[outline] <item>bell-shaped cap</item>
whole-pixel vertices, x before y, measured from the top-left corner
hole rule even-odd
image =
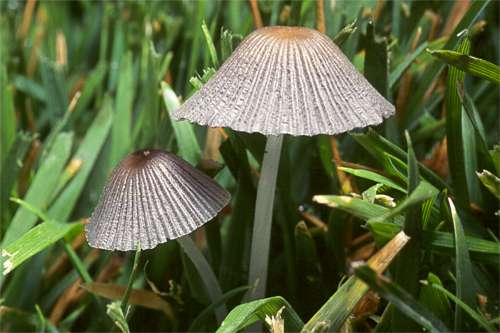
[[[88,242],[93,247],[110,250],[120,250],[124,251],[136,249],[139,241],[142,249],[149,249],[167,241],[190,233],[217,215],[220,210],[228,204],[231,195],[213,180],[180,158],[170,153],[157,150],[141,150],[127,156],[113,171],[102,193],[99,201],[85,229]]]
[[[258,29],[245,38],[240,45],[208,82],[173,114],[175,119],[184,119],[203,125],[214,127],[225,127],[244,132],[257,132],[267,135],[277,135],[282,134],[301,135],[334,134],[381,123],[384,119],[394,114],[394,106],[383,97],[376,90],[355,68],[336,45],[324,34],[308,28],[275,26]]]

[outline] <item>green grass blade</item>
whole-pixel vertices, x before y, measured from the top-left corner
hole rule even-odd
[[[231,333],[239,331],[259,320],[264,321],[266,316],[275,315],[277,311],[283,307],[285,307],[284,314],[285,327],[286,331],[295,332],[300,331],[303,326],[303,322],[288,302],[283,298],[279,296],[275,296],[246,303],[240,304],[232,310],[224,320],[222,324],[216,332],[219,333]]]
[[[397,190],[404,193],[408,193],[405,189],[392,180],[384,176],[372,171],[361,169],[356,169],[344,167],[338,167],[338,169],[355,176],[361,178],[367,179],[384,185]]]
[[[48,211],[48,215],[53,218],[62,221],[68,220],[73,209],[93,168],[94,164],[101,149],[109,133],[111,126],[113,116],[111,104],[111,100],[105,99],[103,107],[94,120],[87,132],[73,158],[81,160],[83,164],[78,173],[65,188]]]
[[[200,160],[201,154],[201,150],[195,135],[193,125],[186,121],[176,121],[171,118],[172,124],[179,149],[179,155],[184,159],[194,165]],[[173,90],[163,81],[161,85],[162,96],[169,115],[177,109],[180,105],[179,101]]]
[[[7,84],[7,75],[5,67],[2,65],[0,69],[0,94],[1,98],[0,105],[0,166],[5,162],[6,154],[10,149],[15,140],[17,124],[13,100],[13,88]]]
[[[365,265],[355,268],[355,274],[370,286],[370,288],[379,294],[390,302],[400,311],[417,323],[424,327],[430,332],[445,332],[449,331],[446,326],[427,309],[419,303],[408,293],[403,289],[382,275],[377,273],[369,267]]]
[[[441,285],[428,280],[423,284],[429,285],[433,288],[439,291],[451,300],[458,306],[488,332],[499,332],[493,325],[488,322],[477,312],[457,297],[452,293],[447,290]]]
[[[500,83],[500,67],[488,61],[458,52],[449,50],[427,50],[429,53],[445,63],[452,66],[461,71],[481,78],[489,80],[495,83]]]
[[[51,195],[58,183],[60,176],[69,157],[73,137],[71,133],[62,133],[57,136],[53,145],[47,155],[42,161],[40,166],[23,200],[40,209],[45,209],[50,199]],[[22,206],[20,206],[11,222],[9,227],[2,242],[3,246],[7,246],[28,231],[37,221],[37,216]]]
[[[217,69],[219,66],[219,62],[217,52],[209,30],[204,20],[201,26],[206,42],[210,56],[211,61],[213,66]]]
[[[476,172],[478,177],[483,185],[498,199],[500,200],[500,178],[496,176],[487,170],[483,170],[482,172]]]
[[[423,225],[422,224],[422,202],[437,195],[437,190],[431,186],[428,191],[428,195],[426,198],[423,193],[419,201],[415,200],[415,204],[410,207],[407,203],[411,197],[415,195],[421,184],[428,184],[425,182],[420,182],[420,176],[417,161],[409,133],[405,131],[407,145],[408,157],[407,163],[408,167],[408,193],[411,193],[406,200],[397,206],[402,212],[401,207],[407,206],[403,230],[411,238],[408,244],[402,251],[397,259],[396,263],[395,282],[403,288],[414,298],[418,296],[419,290],[419,284],[418,280],[420,268],[421,246]],[[420,327],[413,322],[408,323],[408,317],[399,310],[392,311],[392,328],[394,331],[409,332],[418,330]],[[392,212],[397,210],[393,208]]]
[[[456,296],[470,306],[474,306],[475,302],[476,283],[472,271],[472,265],[470,260],[469,251],[467,247],[466,239],[461,221],[452,200],[448,197],[447,216],[454,228],[455,241],[456,275]],[[455,309],[455,331],[465,329],[463,310],[457,305]]]
[[[201,252],[197,247],[189,235],[177,239],[178,242],[195,267],[204,285],[212,303],[213,303],[222,298],[222,290],[214,273],[207,261]],[[222,323],[223,319],[227,314],[227,310],[225,304],[222,304],[214,310],[219,324]]]
[[[44,222],[28,231],[19,238],[2,249],[3,276],[5,276],[25,261],[62,238],[67,234],[76,230],[82,230],[83,226],[79,223],[61,223],[53,221],[47,221],[49,222]]]
[[[458,94],[457,86],[463,84],[465,73],[453,67],[449,69],[446,87],[445,101],[446,111],[446,120],[447,146],[449,165],[452,183],[455,190],[457,203],[462,207],[468,207],[469,203],[470,188],[467,183],[468,174],[467,171],[466,139],[469,141],[464,130],[463,113],[462,103]],[[465,35],[456,49],[463,54],[468,54],[470,50],[470,40]]]

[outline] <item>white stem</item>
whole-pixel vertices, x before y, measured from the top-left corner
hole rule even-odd
[[[251,248],[249,274],[249,285],[255,285],[255,288],[247,294],[247,301],[265,297],[270,247],[271,232],[274,202],[277,176],[278,172],[283,136],[278,136],[268,136],[267,140],[261,169],[261,173],[258,185]]]
[[[223,296],[221,288],[215,275],[209,264],[189,235],[186,235],[177,239],[178,243],[194,265],[199,275],[205,286],[212,303],[220,301]],[[215,314],[219,325],[221,324],[227,314],[227,309],[224,302],[215,308]]]

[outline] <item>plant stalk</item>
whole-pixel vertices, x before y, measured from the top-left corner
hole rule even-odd
[[[206,288],[210,300],[214,303],[218,301],[222,298],[223,294],[217,279],[211,267],[203,255],[189,235],[186,235],[177,239],[178,243],[194,265],[202,281]],[[227,315],[227,310],[225,304],[221,304],[215,308],[215,313],[219,326]]]
[[[273,210],[276,184],[283,138],[282,134],[278,136],[268,136],[267,140],[261,169],[261,173],[258,185],[255,211],[253,229],[249,273],[249,285],[255,286],[247,295],[247,301],[263,298],[265,296],[268,267]]]

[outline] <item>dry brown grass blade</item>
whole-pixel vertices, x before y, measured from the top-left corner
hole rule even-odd
[[[423,164],[435,172],[443,178],[446,179],[448,175],[448,164],[447,145],[447,141],[445,137],[441,142],[440,142],[434,147],[432,152],[431,157],[423,161]]]
[[[470,6],[470,0],[456,0],[449,14],[442,33],[442,36],[446,36],[450,35],[463,17],[468,10]]]
[[[316,3],[317,4],[316,9],[316,16],[317,14],[316,20],[317,30],[322,33],[326,32],[325,18],[324,9],[324,0],[317,0]]]
[[[203,158],[209,160],[216,161],[220,161],[220,153],[219,149],[222,142],[222,136],[221,131],[217,128],[208,128],[207,130],[204,150],[203,153]]]
[[[263,27],[263,23],[258,5],[258,4],[257,0],[249,0],[249,2],[251,10],[255,28],[258,28],[256,29]]]
[[[346,173],[341,170],[337,169],[337,175],[341,185],[341,189],[344,194],[350,193],[353,192],[354,188],[350,180],[350,178]],[[336,165],[338,166],[343,164],[335,137],[332,136],[330,139],[331,146],[333,158]]]
[[[396,256],[406,244],[409,241],[410,237],[406,235],[402,230],[393,238],[380,250],[375,254],[368,260],[368,265],[374,270],[378,273],[382,273],[389,265],[393,261]]]
[[[132,289],[128,303],[131,304],[144,307],[151,309],[162,311],[170,320],[174,320],[174,313],[170,304],[159,296],[153,292],[141,289]],[[126,288],[127,287],[108,283],[101,283],[93,282],[95,283],[85,284],[82,287],[89,292],[112,300],[121,300]]]
[[[77,302],[81,297],[84,293],[82,291],[79,287],[82,281],[80,277],[79,279],[74,282],[62,295],[54,306],[50,314],[49,319],[54,325],[57,325],[63,317],[68,307]]]
[[[67,64],[67,48],[66,39],[63,32],[59,29],[56,34],[56,64],[60,66],[66,66]]]
[[[307,212],[305,211],[300,211],[300,213],[303,219],[306,221],[319,228],[322,230],[326,231],[329,229],[328,228],[327,224],[315,215]]]
[[[24,40],[29,30],[31,23],[34,10],[36,4],[36,0],[28,0],[24,9],[23,15],[23,19],[20,27],[17,33],[17,37],[21,39],[22,40]]]

